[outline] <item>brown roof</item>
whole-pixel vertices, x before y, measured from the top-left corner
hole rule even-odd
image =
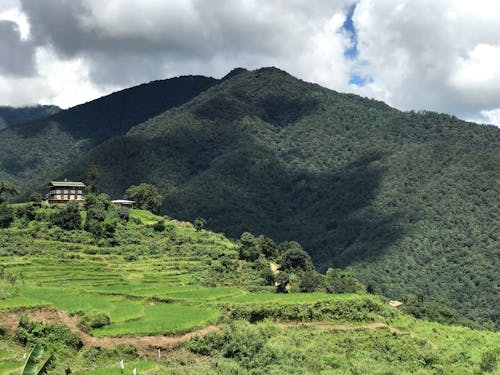
[[[49,186],[60,187],[79,187],[84,188],[85,186],[82,182],[68,181],[51,181],[50,183],[49,181]]]

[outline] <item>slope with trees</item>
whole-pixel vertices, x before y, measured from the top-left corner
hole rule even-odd
[[[184,103],[218,82],[216,79],[199,76],[185,76],[166,80],[156,81],[123,90],[54,114],[50,116],[0,131],[0,178],[18,182],[24,182],[42,173],[46,173],[81,155],[108,138],[126,133],[131,127],[174,107]]]
[[[133,128],[127,134],[107,141],[80,160],[67,166],[61,174],[73,178],[84,175],[88,164],[96,163],[102,173],[103,191],[120,196],[128,186],[145,181],[156,186],[164,197],[164,213],[184,219],[205,218],[210,227],[236,237],[243,232],[264,233],[280,241],[291,239],[301,242],[321,268],[347,268],[364,281],[380,287],[387,295],[407,301],[423,300],[458,309],[461,314],[478,321],[499,325],[497,282],[500,223],[498,210],[500,193],[500,129],[466,122],[449,115],[426,112],[401,112],[377,101],[340,93],[298,80],[278,69],[265,68],[255,71],[239,71],[185,104]]]

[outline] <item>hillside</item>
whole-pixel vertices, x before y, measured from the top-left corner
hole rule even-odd
[[[255,71],[239,71],[187,103],[134,127],[125,135],[108,140],[81,159],[58,172],[59,177],[84,179],[88,164],[96,164],[101,172],[103,190],[119,197],[129,185],[146,181],[156,185],[165,196],[163,212],[187,220],[204,216],[210,227],[234,237],[245,231],[265,234],[280,241],[287,239],[297,240],[310,252],[316,264],[325,269],[330,266],[350,268],[362,281],[380,285],[386,295],[399,299],[444,304],[479,322],[499,325],[498,260],[500,224],[500,129],[466,122],[449,115],[426,112],[402,112],[376,101],[337,92],[298,80],[278,69],[265,68]]]
[[[438,372],[468,374],[495,371],[500,340],[500,333],[437,324],[414,319],[390,307],[385,299],[362,292],[358,294],[297,293],[283,294],[274,292],[275,287],[265,286],[259,270],[265,258],[252,263],[238,258],[240,244],[229,240],[220,234],[194,228],[192,224],[157,216],[142,210],[129,210],[129,220],[120,219],[113,234],[98,238],[81,229],[66,230],[52,223],[60,209],[19,204],[15,206],[15,221],[0,231],[0,374],[17,374],[24,361],[23,356],[37,342],[45,347],[44,359],[55,352],[54,373],[91,374],[120,374],[119,361],[124,360],[126,374],[136,368],[141,374],[226,374],[315,373],[350,374],[365,373],[432,374]],[[166,224],[161,231],[155,224],[162,221]],[[84,220],[90,216],[88,211],[81,214]]]
[[[38,106],[16,107],[4,106],[0,106],[0,129],[7,127],[21,124],[32,121],[52,115],[62,110],[59,107],[51,105],[36,105]]]
[[[126,89],[38,120],[12,128],[0,130],[0,179],[5,179],[20,183],[48,172],[78,157],[108,138],[126,133],[131,127],[174,107],[184,103],[219,81],[212,78],[197,76],[187,76],[152,82]]]

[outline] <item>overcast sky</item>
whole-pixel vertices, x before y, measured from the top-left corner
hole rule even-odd
[[[189,74],[199,74],[220,77],[239,66],[251,69],[267,66],[275,66],[307,81],[315,82],[340,92],[351,92],[381,100],[400,109],[429,110],[451,113],[463,118],[500,125],[500,1],[494,0],[163,0],[0,0],[0,105],[53,104],[66,108],[120,89],[148,81]]]

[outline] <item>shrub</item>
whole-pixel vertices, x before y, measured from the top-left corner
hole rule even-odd
[[[19,325],[15,332],[15,339],[24,345],[33,345],[39,343],[45,346],[58,349],[63,351],[67,348],[78,350],[84,345],[79,335],[72,332],[66,325],[60,324],[46,324],[30,321],[24,314],[20,320]]]
[[[52,214],[50,219],[52,224],[66,230],[73,230],[81,228],[81,216],[79,206],[77,202],[71,199],[62,210],[57,213]]]
[[[89,315],[84,315],[81,319],[79,325],[80,328],[86,332],[90,332],[93,329],[101,328],[110,324],[110,319],[106,314],[102,313],[96,313],[96,314],[88,316]]]
[[[158,232],[160,232],[164,231],[166,227],[165,224],[164,220],[160,220],[154,224],[153,229]]]
[[[130,219],[129,209],[124,207],[118,207],[116,212],[118,217],[121,221],[128,222]]]
[[[14,214],[12,209],[9,205],[5,203],[1,203],[0,206],[0,228],[6,228],[10,226],[14,219]]]

